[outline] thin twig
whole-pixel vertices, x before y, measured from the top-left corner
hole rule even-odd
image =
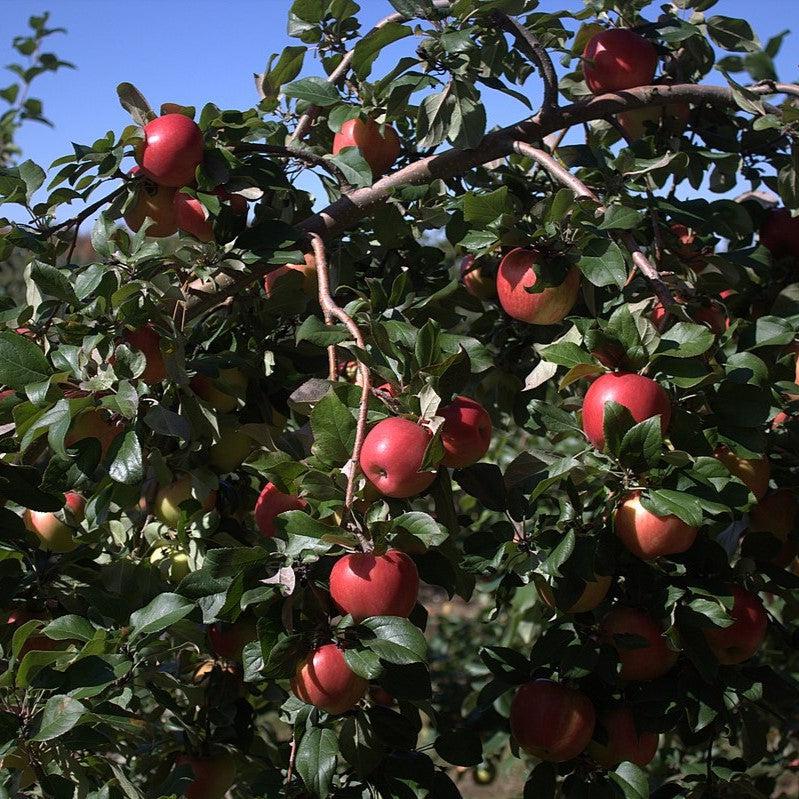
[[[299,160],[324,169],[334,176],[338,181],[343,192],[353,188],[342,171],[333,163],[325,158],[298,147],[282,146],[278,145],[254,143],[244,143],[235,146],[232,151],[237,154],[257,153],[271,155]]]
[[[546,49],[535,34],[511,17],[497,10],[489,15],[489,19],[499,27],[514,36],[518,47],[537,67],[541,75],[544,86],[544,93],[540,113],[544,115],[558,108],[558,79],[553,63]]]
[[[86,219],[102,207],[112,201],[126,190],[126,185],[123,184],[107,195],[88,206],[74,217],[45,229],[42,232],[43,235],[50,235],[62,229],[80,225]]]
[[[366,349],[363,335],[355,322],[334,300],[331,294],[327,259],[323,240],[318,234],[311,234],[311,241],[316,262],[318,275],[319,302],[326,319],[329,317],[337,319],[345,325],[353,337],[358,348],[362,351]],[[366,432],[368,404],[371,393],[371,375],[368,366],[356,355],[362,388],[354,443],[351,457],[347,469],[347,484],[345,498],[345,517],[351,510],[354,499],[356,478],[358,474],[360,456]],[[364,551],[371,551],[371,542],[358,532],[359,541]]]
[[[598,203],[597,213],[604,213],[605,208],[595,193],[557,161],[553,156],[524,142],[514,142],[514,150],[518,153],[533,160],[545,169],[559,182],[573,191],[577,196],[589,198]],[[619,235],[631,254],[634,266],[638,268],[651,283],[656,294],[666,309],[676,302],[668,287],[662,279],[657,269],[643,253],[631,233],[623,231]]]
[[[292,779],[297,755],[297,743],[296,738],[294,735],[291,741],[290,756],[285,785],[289,785]]]

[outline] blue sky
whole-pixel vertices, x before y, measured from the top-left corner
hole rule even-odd
[[[27,157],[46,167],[54,159],[70,151],[70,141],[89,143],[111,129],[120,130],[131,121],[117,101],[115,86],[122,81],[132,81],[156,108],[167,101],[200,107],[209,100],[224,108],[250,108],[257,100],[252,75],[263,70],[270,54],[296,42],[285,33],[290,0],[139,0],[134,4],[117,0],[51,0],[7,0],[1,4],[3,21],[0,45],[3,65],[18,56],[10,47],[11,36],[24,32],[28,16],[51,9],[51,26],[67,27],[68,33],[51,38],[50,48],[65,60],[73,62],[78,69],[40,78],[32,94],[44,101],[45,114],[56,124],[54,130],[32,123],[22,129],[18,141]],[[797,31],[787,39],[778,58],[780,77],[791,81],[799,75],[799,0],[720,0],[710,13],[748,18],[763,41],[791,26]],[[484,96],[491,123],[506,124],[525,116],[524,106],[503,95]],[[361,17],[366,27],[392,10],[387,0],[361,0]],[[582,9],[582,0],[542,0],[542,10]],[[390,59],[413,48],[413,38],[389,47]],[[307,56],[304,74],[321,73],[319,64]],[[534,100],[540,97],[538,78],[534,74],[530,81],[530,96]],[[0,86],[8,85],[3,77]]]

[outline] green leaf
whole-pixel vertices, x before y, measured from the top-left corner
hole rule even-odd
[[[131,116],[136,124],[143,126],[157,117],[156,115],[143,95],[134,85],[128,82],[122,82],[117,87],[117,94],[122,106]]]
[[[362,644],[377,654],[381,659],[394,664],[403,665],[423,661],[427,650],[427,646],[423,633],[407,619],[388,616],[377,616],[365,620],[358,626],[368,630],[374,637],[364,637]]]
[[[308,316],[299,327],[296,334],[296,340],[298,344],[303,341],[308,341],[317,346],[322,347],[339,344],[352,340],[352,335],[342,324],[329,327],[320,319],[316,316]]]
[[[352,68],[355,74],[361,79],[367,78],[371,72],[372,65],[382,49],[394,42],[414,34],[411,28],[398,22],[391,22],[381,27],[372,29],[369,33],[358,41],[354,48],[352,62]]]
[[[662,335],[660,342],[656,351],[656,355],[664,355],[674,358],[693,358],[704,353],[712,347],[715,341],[713,333],[703,325],[684,322],[678,322]]]
[[[195,606],[193,602],[180,595],[172,593],[163,593],[153,599],[148,605],[132,614],[130,618],[132,627],[131,638],[157,633],[162,631],[191,613]]]
[[[132,485],[141,481],[144,473],[143,458],[140,444],[135,431],[131,429],[126,431],[123,436],[117,436],[111,449],[113,454],[111,463],[109,467],[109,476],[117,482],[128,485]]]
[[[533,770],[530,774],[524,787],[523,799],[554,799],[556,795],[557,777],[557,773],[553,764],[546,762],[540,762]]]
[[[359,776],[367,776],[379,765],[385,753],[385,747],[376,735],[369,719],[365,714],[359,712],[354,716],[348,717],[344,722],[338,735],[338,744],[342,755]]]
[[[748,22],[742,19],[725,17],[726,16],[715,15],[705,19],[710,38],[719,46],[729,51],[736,52],[753,52],[759,49],[760,45]]]
[[[313,794],[321,799],[325,799],[329,794],[336,765],[338,749],[338,743],[336,733],[332,729],[313,727],[306,731],[299,743],[296,760],[297,770],[306,786]]]
[[[478,227],[485,227],[499,218],[508,210],[508,188],[504,186],[492,192],[481,194],[467,192],[463,199],[463,212],[464,220]]]
[[[619,447],[618,458],[626,467],[639,470],[644,467],[654,465],[661,453],[662,447],[662,433],[660,416],[655,416],[636,424],[625,433]]]
[[[76,615],[68,614],[51,621],[43,630],[43,634],[52,639],[57,640],[68,640],[75,639],[84,641],[88,641],[94,638],[95,628],[88,620]]]
[[[434,147],[444,141],[448,134],[451,124],[454,102],[451,92],[451,84],[441,92],[431,94],[424,98],[419,106],[416,124],[417,136],[417,146],[421,148]]]
[[[642,494],[641,501],[642,506],[650,512],[660,516],[675,515],[690,526],[697,527],[701,525],[703,518],[702,506],[698,498],[688,493],[666,489],[659,489]]]
[[[650,796],[648,775],[643,769],[628,761],[619,765],[615,772],[612,772],[607,776],[620,787],[623,792],[624,799],[646,799]]]
[[[544,347],[540,350],[540,354],[545,360],[570,369],[580,364],[590,364],[594,366],[595,362],[591,354],[578,345],[572,342],[559,342]]]
[[[264,74],[260,77],[260,87],[265,100],[272,102],[276,102],[282,86],[297,77],[301,69],[307,49],[305,46],[289,46],[284,48],[276,64],[272,65],[274,59],[273,55]]]
[[[36,284],[43,295],[51,296],[77,306],[79,302],[71,284],[62,272],[56,268],[35,260],[31,263],[31,278]]]
[[[310,422],[314,438],[313,453],[325,463],[344,465],[350,458],[355,439],[356,421],[352,413],[334,393],[330,393],[317,402],[311,414]]]
[[[26,337],[10,331],[5,331],[0,334],[0,384],[4,385],[19,391],[24,390],[28,384],[44,382],[51,376],[52,370],[42,350],[32,341]]]
[[[434,742],[434,748],[436,752],[442,759],[455,766],[475,766],[482,762],[483,758],[481,738],[475,731],[464,728],[459,728],[440,734]]]
[[[622,288],[627,280],[627,270],[625,260],[621,250],[614,242],[608,239],[592,238],[583,248],[578,265],[584,275],[594,286],[601,287],[613,285]]]
[[[643,218],[643,212],[626,206],[615,205],[611,205],[605,210],[604,219],[598,227],[599,230],[614,229],[634,229],[640,224]]]
[[[43,711],[39,730],[32,740],[37,741],[50,741],[63,735],[75,727],[80,721],[87,709],[83,704],[70,696],[62,695],[58,695],[48,698]]]
[[[562,576],[560,568],[572,555],[575,549],[576,541],[576,536],[573,530],[569,530],[558,544],[550,553],[540,567],[542,573],[555,576]]]
[[[334,85],[321,77],[309,77],[287,84],[283,91],[286,96],[298,99],[320,107],[326,107],[338,103],[341,99],[338,91]]]

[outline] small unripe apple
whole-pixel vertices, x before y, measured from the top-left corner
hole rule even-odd
[[[191,475],[185,474],[168,485],[159,487],[153,503],[153,514],[163,523],[172,527],[176,527],[181,517],[181,505],[190,499],[194,499],[200,502],[202,512],[208,512],[215,507],[217,494],[215,490],[210,491],[205,499],[201,500],[193,494]]]
[[[497,287],[495,278],[484,274],[483,267],[479,265],[475,265],[475,256],[470,254],[463,257],[460,264],[460,279],[467,291],[472,295],[480,299],[485,300],[491,299],[497,296]]]
[[[275,519],[279,514],[292,510],[305,510],[308,504],[306,500],[297,496],[281,492],[273,483],[269,482],[263,487],[255,504],[254,513],[255,522],[262,535],[268,538],[273,537],[277,531],[275,524]]]
[[[188,553],[174,542],[163,539],[152,551],[149,559],[151,564],[157,567],[163,579],[176,585],[180,583],[191,571]]]
[[[64,441],[65,447],[72,447],[78,442],[88,438],[94,438],[99,441],[101,450],[101,458],[105,457],[109,449],[115,440],[124,430],[124,423],[120,421],[111,421],[110,415],[107,410],[98,408],[91,408],[82,412],[73,419]]]
[[[135,177],[142,174],[139,166],[132,168],[129,173],[130,177],[135,178],[135,186],[136,196],[132,204],[124,214],[124,221],[133,232],[138,232],[144,223],[145,219],[151,219],[154,223],[147,228],[147,235],[156,238],[168,237],[177,232],[177,225],[173,204],[176,189],[165,186],[161,186],[144,176]]]
[[[76,492],[68,492],[64,494],[65,502],[65,521],[60,518],[55,513],[26,510],[23,517],[27,529],[36,534],[40,541],[41,548],[48,551],[58,553],[66,553],[74,550],[80,545],[74,536],[75,530],[85,517],[86,499]]]
[[[291,680],[291,690],[301,700],[334,715],[342,714],[352,709],[363,699],[368,687],[368,682],[353,672],[347,664],[341,649],[333,643],[321,645],[313,651],[299,664],[295,673]]]
[[[249,643],[258,639],[257,625],[255,619],[250,617],[243,617],[233,623],[217,622],[206,629],[212,650],[217,657],[241,662],[243,648]]]
[[[511,734],[520,748],[541,760],[552,762],[561,762],[569,760],[580,754],[591,740],[595,723],[595,711],[592,703],[583,693],[564,685],[547,680],[535,680],[519,687],[511,703],[510,718]]]
[[[224,753],[208,757],[179,757],[178,765],[189,764],[195,778],[184,790],[185,799],[223,799],[235,781],[235,763],[229,754]]]
[[[783,544],[772,560],[774,564],[783,567],[789,565],[797,553],[797,542],[790,537],[796,527],[799,504],[790,489],[779,489],[767,495],[749,512],[749,528],[744,539],[744,553],[758,560],[759,549],[758,534],[767,533]]]
[[[363,158],[369,165],[375,179],[384,174],[394,163],[400,155],[401,147],[400,140],[395,129],[389,124],[385,124],[381,133],[381,126],[374,119],[351,119],[344,122],[339,132],[335,134],[333,142],[333,154],[336,155],[347,147],[357,147],[360,151]]]
[[[301,264],[290,264],[280,266],[268,272],[264,277],[264,290],[267,298],[271,298],[278,283],[288,274],[293,271],[302,274],[302,292],[310,299],[316,298],[318,294],[318,272],[314,255],[306,252],[303,257],[305,261]]]
[[[799,216],[794,217],[788,209],[783,208],[769,210],[759,230],[760,243],[768,249],[775,258],[791,257],[795,258],[799,257]]]
[[[221,474],[225,474],[235,471],[240,466],[253,450],[255,443],[252,438],[239,428],[238,420],[233,417],[226,417],[219,419],[219,439],[209,448],[209,460],[212,467]]]
[[[484,407],[469,397],[458,396],[448,405],[438,410],[438,415],[445,419],[441,432],[441,439],[445,453],[441,462],[444,466],[456,468],[466,467],[480,460],[486,453],[491,442],[492,426],[491,418]]]
[[[420,472],[426,449],[432,437],[430,431],[404,418],[389,418],[380,421],[370,430],[364,441],[360,457],[360,466],[367,479],[385,496],[397,498],[409,498],[429,488],[436,476],[436,472]]]
[[[759,649],[765,637],[768,625],[768,617],[759,598],[754,594],[738,586],[732,586],[733,606],[729,614],[733,622],[730,626],[721,628],[716,626],[703,628],[703,633],[708,645],[721,665],[736,665],[752,657]]]
[[[600,640],[616,649],[621,666],[620,676],[623,681],[648,681],[663,676],[673,667],[678,658],[678,653],[669,647],[662,628],[647,612],[636,608],[623,606],[616,606],[607,613],[599,627]],[[622,638],[626,636],[635,636],[642,639],[645,643],[634,648]],[[616,640],[616,636],[623,637]]]
[[[582,408],[583,413],[582,426],[589,441],[599,450],[604,449],[605,443],[604,427],[605,403],[613,401],[627,408],[636,423],[660,414],[661,430],[665,433],[669,426],[671,415],[671,403],[664,389],[652,379],[633,373],[609,373],[600,376],[592,382],[585,395]]]
[[[373,616],[391,616],[408,617],[416,604],[419,587],[419,575],[413,560],[401,551],[390,549],[385,554],[357,553],[345,555],[337,560],[330,574],[330,595],[341,614],[351,614],[356,623]]]
[[[126,343],[131,349],[140,351],[146,357],[146,366],[139,379],[149,385],[160,383],[166,379],[166,368],[163,356],[160,348],[161,336],[150,323],[148,323],[134,330],[126,330],[123,336]]]
[[[214,231],[212,219],[206,217],[206,210],[200,200],[183,192],[176,192],[173,201],[174,214],[177,227],[182,231],[190,234],[202,242],[210,242],[214,237]],[[233,214],[239,216],[247,214],[247,202],[241,195],[231,194],[221,189],[216,189],[213,193],[219,197],[222,202],[229,204]]]
[[[684,102],[676,102],[661,106],[652,106],[621,112],[617,115],[617,121],[630,141],[636,141],[653,131],[660,130],[671,135],[676,135],[683,132],[690,117],[690,106]]]
[[[714,457],[724,464],[730,473],[746,485],[752,492],[758,500],[762,499],[768,490],[770,475],[770,464],[767,458],[749,459],[737,456],[725,445],[719,445],[714,452]]]
[[[658,59],[657,51],[652,43],[633,31],[621,28],[614,28],[602,31],[594,35],[588,42],[583,53],[583,73],[589,89],[595,94],[621,91],[652,83],[657,65]]]
[[[535,580],[536,588],[541,598],[547,606],[565,613],[575,614],[588,612],[596,608],[605,598],[612,584],[612,577],[605,575],[599,575],[593,580],[587,581],[581,594],[569,608],[559,608],[552,588],[541,578]]]
[[[626,495],[616,509],[614,515],[614,524],[616,535],[631,553],[644,560],[652,560],[658,557],[685,552],[692,546],[699,530],[687,524],[675,515],[659,516],[645,509],[640,501],[641,491],[633,491]]]
[[[136,159],[144,175],[161,186],[180,187],[194,182],[196,169],[202,163],[204,146],[202,131],[197,124],[183,114],[172,113],[156,118],[143,126],[144,141],[136,147]]]
[[[533,266],[542,259],[541,253],[536,250],[521,248],[516,248],[502,258],[498,268],[497,279],[497,294],[503,310],[511,317],[531,324],[544,325],[552,325],[561,322],[574,306],[580,289],[580,270],[575,266],[571,267],[560,285],[549,287],[538,293],[526,291],[536,285],[538,279]]]
[[[214,409],[224,413],[230,413],[238,407],[238,398],[246,395],[248,380],[247,376],[237,367],[220,369],[218,378],[212,378],[203,374],[198,374],[190,380],[190,386],[193,392],[209,404]]]
[[[607,743],[601,744],[593,740],[588,748],[588,753],[595,762],[607,769],[614,768],[623,762],[631,762],[644,769],[652,760],[657,752],[660,737],[657,733],[638,730],[635,718],[629,707],[622,705],[613,708],[602,715],[599,720],[607,735]]]

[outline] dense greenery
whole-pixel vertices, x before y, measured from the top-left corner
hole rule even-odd
[[[775,85],[774,60],[784,37],[761,43],[746,21],[724,17],[724,0],[587,0],[555,15],[539,12],[536,0],[391,0],[397,17],[372,31],[361,30],[354,0],[294,0],[287,31],[295,40],[256,79],[261,102],[248,110],[162,106],[159,114],[191,116],[201,128],[205,151],[193,181],[152,186],[129,174],[154,112],[131,83],[118,88],[132,125],[79,145],[46,170],[18,153],[18,125],[42,119],[42,105],[27,94],[38,73],[68,65],[40,49],[52,32],[44,15],[14,45],[32,64],[12,67],[15,82],[0,93],[10,110],[0,119],[0,199],[25,223],[0,219],[0,258],[24,264],[24,291],[0,297],[0,499],[0,608],[0,796],[101,799],[295,797],[451,799],[500,774],[484,795],[510,797],[762,797],[790,795],[799,707],[799,579],[790,568],[797,545],[797,334],[799,330],[799,232],[786,215],[772,234],[774,204],[799,211],[799,88]],[[598,721],[588,750],[560,763],[527,755],[510,736],[509,713],[517,687],[540,677],[580,690],[600,717],[623,699],[641,731],[663,734],[651,765],[599,765],[608,730]],[[329,596],[331,570],[341,554],[374,548],[410,554],[424,586],[409,617],[341,615]],[[412,498],[382,497],[352,461],[364,401],[369,425],[403,416],[433,432],[414,470],[435,472]],[[581,55],[590,37],[605,27],[632,28],[656,46],[659,88],[626,90],[598,101],[585,83]],[[299,700],[289,686],[309,651],[333,640],[370,692],[353,708],[335,715]],[[580,295],[551,324],[533,324],[509,317],[496,299],[496,266],[515,246],[535,250],[535,287],[516,296],[550,303],[572,280]],[[606,404],[595,435],[583,433],[583,397],[611,371],[643,374],[665,389],[672,418],[636,414],[621,400]],[[494,423],[491,447],[478,463],[447,469],[443,418],[456,395],[473,397]],[[693,531],[685,550],[646,560],[632,552],[615,510],[639,488],[643,510]],[[722,662],[712,634],[730,625],[735,585],[758,597],[768,616],[768,634],[754,657]],[[651,680],[621,680],[620,661],[648,645],[639,633],[609,630],[608,610],[625,606],[647,613],[675,666]],[[370,117],[399,132],[399,155],[382,180],[369,145],[334,150],[334,135],[350,120]],[[176,188],[187,216],[156,239],[152,221],[134,220],[145,190],[171,208]],[[495,131],[480,98],[490,91],[518,109],[519,125]],[[302,500],[256,524],[255,503],[266,484]],[[319,175],[330,207],[293,183],[304,168]],[[329,75],[350,50],[350,67],[330,80],[302,76],[315,55]],[[586,612],[567,612],[598,578],[606,590]],[[89,263],[76,256],[76,242],[96,212]],[[82,495],[86,504],[64,507],[65,491]],[[512,781],[520,757],[527,783]]]

